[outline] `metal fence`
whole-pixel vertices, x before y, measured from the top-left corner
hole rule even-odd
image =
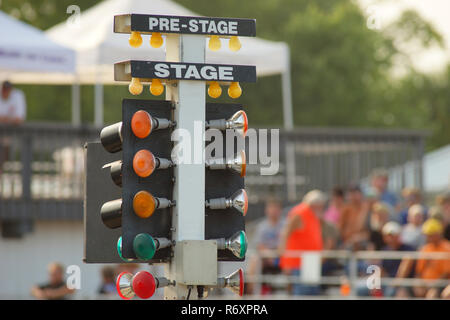
[[[439,263],[450,263],[450,252],[428,252],[426,253],[414,251],[360,251],[338,250],[327,250],[314,252],[310,251],[289,251],[285,252],[286,256],[294,258],[305,259],[304,254],[308,255],[315,254],[319,257],[317,266],[319,277],[308,281],[308,277],[303,277],[292,275],[280,274],[263,274],[263,270],[262,259],[267,258],[278,259],[279,255],[275,250],[271,251],[259,252],[251,249],[247,254],[250,258],[250,261],[256,262],[256,273],[252,274],[247,274],[245,282],[253,284],[253,292],[249,295],[254,298],[261,296],[261,290],[263,282],[275,288],[275,292],[269,295],[271,298],[282,297],[286,298],[288,295],[287,289],[290,284],[303,284],[323,286],[338,289],[327,293],[326,290],[322,290],[321,296],[341,297],[357,297],[359,291],[369,291],[360,289],[369,289],[367,286],[368,279],[371,275],[375,275],[373,268],[362,270],[360,263],[364,261],[364,266],[368,267],[373,266],[380,266],[383,260],[397,260],[408,259],[416,262],[420,259],[429,260],[439,260]],[[408,278],[395,278],[383,276],[379,273],[379,289],[390,287],[403,287],[410,288],[415,287],[438,288],[444,288],[450,284],[450,280],[446,274],[446,278],[431,280],[426,280],[419,278],[412,277]],[[333,259],[339,263],[340,267],[335,269],[332,275],[321,275],[322,259]],[[343,296],[339,289],[346,283],[348,284],[348,290],[347,294]]]
[[[249,165],[246,181],[252,215],[250,219],[257,218],[263,213],[259,208],[269,195],[277,196],[286,204],[297,202],[309,189],[317,188],[327,191],[336,185],[347,185],[351,182],[362,181],[375,167],[383,167],[394,170],[396,167],[396,178],[391,180],[392,187],[398,189],[406,185],[404,175],[398,167],[407,162],[414,163],[414,184],[420,188],[422,184],[422,162],[425,134],[421,131],[399,130],[378,130],[330,128],[300,128],[289,132],[279,131],[279,171],[274,175],[260,175],[260,165]],[[62,219],[82,219],[83,181],[84,163],[83,156],[83,146],[86,141],[98,140],[99,130],[91,126],[75,127],[65,124],[43,123],[28,123],[18,126],[0,125],[0,218],[13,218],[24,217]]]
[[[272,176],[259,176],[259,166],[249,166],[246,178],[246,188],[249,195],[250,204],[261,216],[263,211],[261,207],[267,197],[274,196],[281,200],[287,205],[297,203],[307,191],[314,189],[329,191],[336,185],[344,187],[352,183],[364,183],[374,168],[384,168],[393,173],[390,179],[390,190],[399,191],[406,186],[414,186],[422,189],[423,181],[422,159],[424,154],[424,144],[427,133],[423,131],[406,130],[331,128],[299,128],[289,132],[280,132],[280,161],[279,172]],[[404,164],[412,164],[413,177],[407,181]]]
[[[98,136],[98,130],[92,127],[72,127],[64,124],[44,123],[27,123],[19,126],[7,125],[0,125],[0,218],[70,218],[81,219],[82,215],[84,160],[83,144],[89,140],[96,140]]]

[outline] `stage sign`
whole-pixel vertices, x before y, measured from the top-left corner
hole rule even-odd
[[[153,78],[172,80],[189,80],[212,81],[235,82],[256,82],[256,67],[244,65],[225,65],[213,64],[191,63],[168,62],[131,60],[131,61],[116,63],[114,72],[116,81],[129,81],[133,78],[148,79],[155,79]]]

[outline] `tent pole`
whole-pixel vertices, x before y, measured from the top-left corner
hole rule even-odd
[[[292,94],[291,82],[290,54],[290,49],[286,44],[286,68],[282,74],[282,79],[281,83],[282,87],[283,112],[284,128],[286,130],[292,130],[294,126],[293,121],[293,117]]]
[[[99,127],[103,126],[104,117],[103,110],[103,84],[102,84],[98,82],[95,84],[94,91],[94,122],[95,126]]]
[[[78,82],[76,82],[72,84],[71,91],[71,121],[73,126],[79,126],[81,123],[81,116],[80,95],[80,86]]]

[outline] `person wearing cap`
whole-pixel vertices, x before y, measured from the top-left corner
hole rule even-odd
[[[4,81],[2,85],[1,91],[0,102],[0,123],[16,124],[20,124],[25,120],[26,116],[26,102],[24,94],[21,90],[14,88],[9,81]]]
[[[279,248],[279,252],[281,257],[280,262],[280,266],[284,273],[290,275],[299,276],[301,273],[302,262],[301,258],[293,257],[289,255],[289,251],[321,251],[323,247],[322,232],[321,228],[320,217],[325,208],[327,198],[323,192],[318,190],[312,190],[305,195],[302,202],[294,207],[290,210],[284,227],[281,233]],[[320,287],[317,285],[293,284],[293,295],[318,295],[320,292]]]
[[[420,252],[425,253],[439,252],[449,254],[449,259],[418,259],[416,267],[416,277],[432,282],[432,280],[437,280],[441,279],[450,280],[450,243],[442,237],[443,229],[443,225],[439,220],[433,219],[428,219],[423,225],[422,230],[426,237],[426,244],[421,248]],[[417,297],[436,298],[444,288],[435,287],[429,286],[431,287],[415,287],[414,292]]]
[[[403,243],[400,236],[402,231],[402,227],[398,222],[390,221],[383,226],[382,231],[383,240],[386,245],[381,249],[384,251],[395,251],[399,252],[406,251],[416,251],[413,247]],[[412,259],[404,258],[402,259],[383,259],[381,264],[382,270],[382,276],[396,279],[409,278],[413,276],[413,268],[414,262]],[[395,285],[395,279],[392,284],[384,288],[383,289],[384,296],[391,297],[408,297],[412,295],[412,291],[407,288],[400,287]]]
[[[425,208],[419,204],[414,204],[409,208],[408,213],[408,223],[403,228],[401,236],[402,242],[416,249],[423,245],[425,242],[425,238],[422,232],[422,225],[424,221],[425,212]]]

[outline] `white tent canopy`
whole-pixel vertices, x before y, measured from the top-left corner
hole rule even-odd
[[[44,73],[48,72],[59,73],[73,73],[75,70],[75,52],[71,49],[67,48],[52,41],[40,30],[24,23],[0,11],[0,78],[9,78],[19,73],[26,72],[34,73],[38,77]]]
[[[165,60],[165,46],[155,49],[148,44],[149,36],[143,36],[144,42],[140,48],[129,47],[128,40],[129,35],[113,33],[113,16],[119,14],[136,13],[197,16],[199,15],[169,0],[107,0],[87,10],[81,14],[78,27],[62,22],[46,32],[50,38],[77,51],[77,68],[78,80],[82,83],[114,83],[113,72],[113,64],[120,61],[133,59],[152,60]],[[242,47],[238,53],[229,51],[227,40],[223,40],[222,49],[216,52],[206,50],[206,61],[212,63],[216,62],[236,64],[251,64],[256,65],[259,76],[283,73],[287,68],[288,47],[285,43],[268,41],[255,38],[241,37]]]
[[[119,34],[113,33],[113,15],[133,13],[193,16],[200,16],[170,0],[106,0],[81,13],[78,24],[60,23],[47,31],[47,35],[56,42],[74,49],[77,53],[76,76],[58,75],[50,74],[43,77],[36,78],[30,75],[15,78],[17,82],[31,82],[36,81],[40,83],[95,84],[95,123],[101,126],[103,122],[103,101],[102,84],[114,84],[113,63],[125,60],[165,60],[165,46],[157,49],[151,47],[149,43],[149,36],[143,35],[144,42],[140,48],[131,48],[128,43],[129,34]],[[292,128],[292,108],[291,103],[290,80],[289,47],[283,42],[275,42],[254,38],[241,37],[242,47],[237,53],[229,50],[227,40],[222,39],[222,49],[216,52],[206,50],[206,61],[210,63],[216,63],[256,65],[258,76],[281,74],[282,80],[285,128]],[[73,104],[79,104],[79,98],[73,97]],[[80,91],[74,84],[75,96]],[[73,109],[79,110],[79,106],[73,105]],[[76,116],[79,111],[75,111],[72,115]]]

